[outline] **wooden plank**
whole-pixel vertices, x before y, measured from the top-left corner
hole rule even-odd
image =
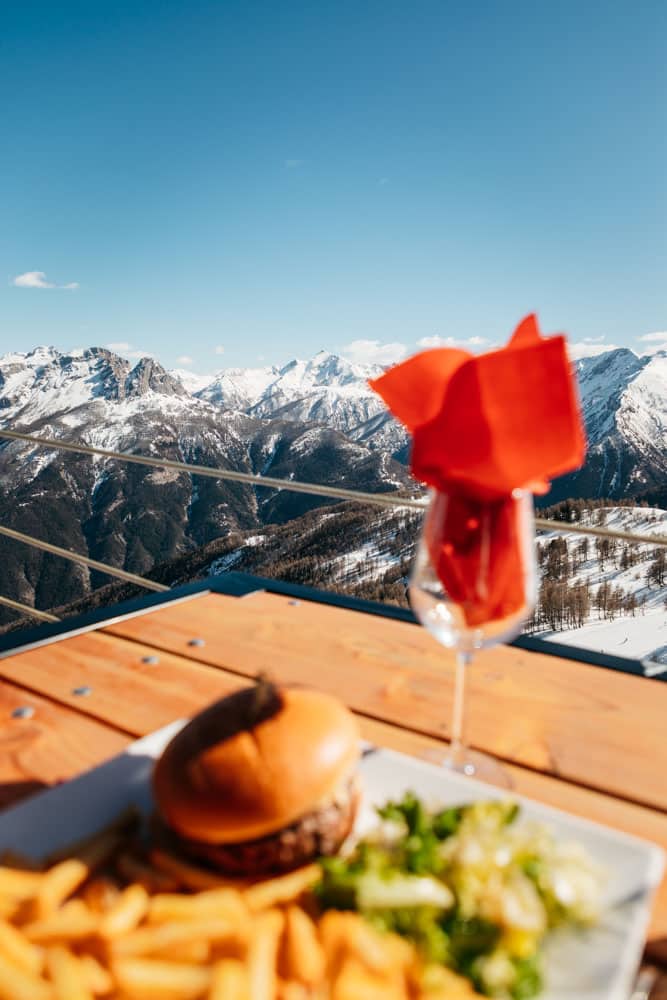
[[[162,651],[109,635],[89,632],[0,660],[0,677],[17,682],[62,704],[71,706],[93,718],[121,727],[129,734],[139,737],[177,719],[192,714],[209,702],[229,692],[231,683],[220,671]],[[82,685],[91,689],[85,699],[74,693]]]
[[[447,737],[453,690],[453,656],[418,626],[366,614],[262,592],[231,602],[209,593],[180,607],[167,608],[112,624],[105,631],[250,676],[268,670],[283,682],[309,682],[338,695],[358,711],[438,737]],[[667,746],[663,738],[667,710],[667,684],[542,654],[504,646],[480,653],[469,674],[468,729],[471,744],[498,757],[667,811]],[[206,641],[204,646],[188,646],[193,637]]]
[[[67,780],[122,751],[128,743],[127,734],[107,725],[100,724],[75,711],[54,704],[49,700],[14,684],[0,681],[0,807],[6,807],[52,784]],[[22,706],[33,710],[34,714],[28,718],[12,718],[13,711]]]

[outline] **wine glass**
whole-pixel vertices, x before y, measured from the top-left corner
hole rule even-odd
[[[507,641],[517,635],[533,610],[536,594],[536,569],[532,493],[516,489],[509,497],[493,500],[479,500],[456,493],[432,489],[409,582],[409,599],[416,617],[441,644],[456,651],[456,674],[449,751],[442,763],[451,770],[507,787],[511,782],[507,774],[494,758],[469,750],[465,739],[465,684],[467,668],[477,650]]]

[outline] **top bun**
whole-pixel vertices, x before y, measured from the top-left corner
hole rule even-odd
[[[153,783],[158,807],[166,823],[182,836],[208,844],[228,844],[257,839],[274,833],[325,802],[351,774],[359,756],[359,731],[355,717],[335,697],[307,688],[279,688],[261,681],[258,686],[244,689],[211,705],[192,719],[169,744],[155,767]]]

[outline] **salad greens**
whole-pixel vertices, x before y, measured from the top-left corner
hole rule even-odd
[[[469,978],[481,993],[506,1000],[528,1000],[541,990],[540,946],[547,931],[562,923],[589,925],[597,918],[602,874],[577,845],[557,843],[545,827],[516,822],[520,812],[517,803],[495,800],[431,811],[411,792],[400,801],[389,803],[377,810],[380,822],[377,832],[358,843],[350,855],[322,859],[322,878],[315,890],[322,907],[357,910],[378,927],[401,934],[415,943],[426,962],[444,964]]]

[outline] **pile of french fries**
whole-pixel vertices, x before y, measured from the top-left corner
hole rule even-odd
[[[7,851],[0,867],[0,1000],[257,1000],[462,1000],[476,995],[467,981],[442,968],[423,968],[412,946],[397,935],[379,933],[356,914],[331,911],[318,916],[308,892],[319,877],[319,867],[313,864],[282,876],[255,882],[226,879],[192,864],[169,850],[147,846],[136,837],[137,816],[127,813],[93,837],[52,858],[40,868]]]

